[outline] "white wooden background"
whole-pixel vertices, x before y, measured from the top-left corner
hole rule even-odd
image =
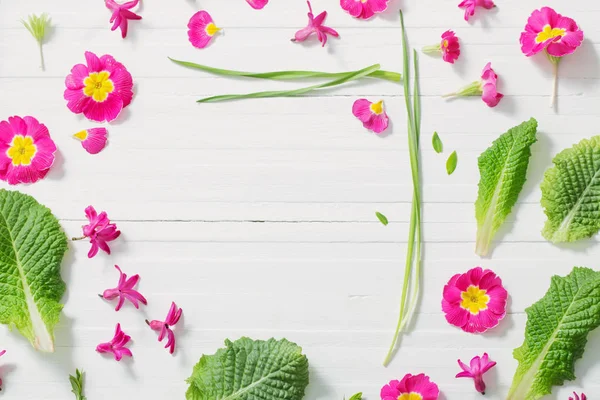
[[[113,246],[114,254],[87,260],[88,243],[71,244],[62,274],[68,286],[63,317],[56,331],[56,354],[38,354],[18,334],[0,329],[0,347],[9,350],[0,361],[6,399],[71,399],[67,375],[77,367],[86,370],[88,399],[182,399],[187,386],[184,382],[202,353],[212,354],[226,339],[246,335],[254,338],[285,337],[302,345],[310,362],[311,380],[306,399],[340,399],[362,390],[369,400],[378,399],[380,386],[407,373],[426,372],[440,387],[446,400],[480,399],[469,379],[455,379],[458,357],[466,361],[486,350],[499,365],[487,375],[489,399],[504,399],[516,365],[511,353],[523,340],[524,309],[546,292],[551,274],[567,274],[575,264],[598,268],[600,249],[595,240],[560,248],[545,242],[540,233],[544,220],[538,184],[556,152],[598,132],[600,3],[592,0],[565,1],[505,0],[493,12],[480,9],[471,24],[465,22],[457,0],[391,0],[389,12],[366,22],[352,19],[335,0],[313,0],[314,11],[329,10],[328,23],[342,34],[323,49],[317,43],[293,44],[288,40],[307,23],[304,0],[274,0],[262,11],[254,11],[242,0],[144,0],[140,12],[144,21],[131,23],[127,40],[109,29],[110,13],[100,0],[0,0],[0,120],[12,115],[33,115],[48,126],[61,154],[46,180],[19,188],[55,211],[69,236],[79,234],[87,204],[109,212],[124,234]],[[437,42],[445,29],[454,29],[461,40],[463,54],[455,66],[421,55],[425,261],[424,294],[414,326],[389,369],[381,366],[396,321],[411,197],[403,87],[388,82],[366,82],[300,99],[270,99],[208,105],[194,103],[200,96],[281,88],[283,83],[222,79],[171,64],[167,56],[228,68],[262,71],[280,69],[349,70],[377,63],[390,70],[401,70],[401,39],[397,9],[404,8],[410,44],[416,48]],[[474,207],[478,178],[476,158],[501,133],[533,115],[540,123],[539,141],[534,147],[528,182],[509,220],[497,238],[492,259],[481,260],[473,253],[475,234]],[[97,156],[88,155],[70,135],[95,124],[69,112],[63,99],[64,79],[73,65],[84,61],[85,50],[111,54],[127,66],[135,80],[135,100],[109,129],[110,146]],[[494,269],[503,279],[510,296],[508,317],[490,334],[471,336],[447,324],[440,309],[443,285],[453,275],[478,265]],[[587,35],[583,47],[561,64],[558,113],[549,109],[550,66],[542,55],[531,60],[521,54],[518,38],[532,9],[548,5],[577,20]],[[496,109],[489,109],[479,99],[443,100],[440,96],[476,79],[489,60],[500,76],[500,91],[507,95]],[[118,313],[96,295],[117,282],[116,262],[129,274],[141,274],[140,291],[150,300],[140,312],[128,306]],[[584,358],[576,364],[578,379],[548,398],[566,400],[570,391],[582,388],[591,396],[600,390],[600,365],[595,363],[600,346],[600,332],[594,332]],[[392,122],[390,134],[382,138],[366,132],[350,112],[356,98],[384,99]],[[164,317],[172,299],[184,309],[175,356],[170,356],[142,320]],[[192,13],[206,8],[224,30],[208,49],[198,50],[189,45],[186,25]],[[54,28],[45,47],[47,71],[39,71],[36,43],[19,22],[20,17],[45,11],[51,14]],[[111,339],[116,321],[133,337],[134,360],[117,363],[94,352],[97,343]],[[446,176],[445,159],[455,149],[460,159],[454,176]],[[434,154],[429,140],[437,129],[447,149],[443,155]],[[386,228],[374,218],[377,209],[392,221]]]

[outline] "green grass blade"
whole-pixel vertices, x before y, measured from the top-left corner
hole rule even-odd
[[[375,71],[381,67],[378,63],[371,66],[354,72],[348,73],[344,76],[329,82],[293,90],[277,91],[268,91],[245,94],[222,95],[205,98],[198,100],[199,103],[205,103],[226,101],[235,100],[255,98],[280,97],[293,97],[298,96],[317,90],[336,86],[355,80],[362,78]]]
[[[314,71],[293,70],[287,71],[277,71],[261,73],[255,73],[217,68],[185,61],[178,60],[168,57],[171,61],[179,65],[189,68],[199,70],[221,76],[232,76],[273,80],[289,80],[318,78],[335,79],[341,78],[354,71],[333,73]],[[368,75],[368,77],[395,82],[401,82],[401,74],[388,71],[378,70]]]

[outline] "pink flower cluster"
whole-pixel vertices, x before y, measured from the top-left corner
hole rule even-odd
[[[495,7],[493,0],[463,0],[458,7],[465,9],[464,17],[465,21],[468,21],[470,17],[474,16],[476,7],[481,7],[487,9],[491,9]]]
[[[114,31],[118,28],[121,28],[122,38],[126,38],[128,31],[128,20],[140,20],[143,18],[129,10],[135,7],[139,4],[140,0],[135,0],[127,2],[123,4],[119,4],[112,0],[105,0],[105,4],[108,9],[112,12],[110,23],[113,23],[111,30]]]
[[[327,34],[331,35],[335,37],[340,37],[337,31],[331,28],[324,25],[325,18],[327,17],[327,11],[324,11],[316,17],[314,16],[311,5],[310,1],[307,1],[309,10],[308,16],[309,20],[307,27],[304,28],[296,32],[295,36],[291,41],[297,42],[301,42],[305,40],[314,33],[317,35],[318,39],[322,44],[322,47],[324,47],[327,41]]]
[[[383,12],[387,9],[389,0],[340,0],[340,4],[342,8],[352,16],[356,18],[363,19],[368,19],[372,17],[377,13]]]

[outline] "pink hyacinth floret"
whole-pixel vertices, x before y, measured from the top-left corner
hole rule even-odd
[[[133,81],[131,75],[124,66],[109,55],[104,55],[100,58],[91,52],[85,52],[86,64],[79,64],[75,65],[65,80],[66,88],[64,92],[64,99],[68,101],[67,107],[76,114],[83,113],[86,118],[97,122],[112,121],[116,119],[123,109],[129,105],[133,97]]]
[[[551,56],[556,57],[561,57],[573,53],[581,45],[584,38],[584,34],[573,19],[560,15],[556,11],[549,7],[544,7],[539,10],[535,10],[528,19],[524,32],[521,33],[520,40],[522,52],[527,56],[532,56],[544,50]]]
[[[57,148],[49,133],[48,128],[33,117],[29,116],[23,117],[14,116],[0,122],[0,179],[12,185],[23,183],[33,183],[45,177],[54,163]]]
[[[360,120],[365,128],[372,131],[377,134],[384,132],[387,128],[389,124],[389,118],[384,108],[383,99],[376,103],[373,103],[368,100],[363,98],[355,101],[352,108],[353,115]]]
[[[94,128],[83,130],[73,135],[73,137],[81,142],[83,148],[90,154],[97,154],[105,148],[107,144],[107,128]]]
[[[382,400],[417,400],[437,400],[440,393],[438,386],[433,382],[431,382],[429,377],[423,374],[416,375],[408,374],[403,377],[402,381],[394,380],[391,381],[381,389],[380,395]]]
[[[352,16],[356,18],[363,19],[369,19],[377,13],[383,12],[387,9],[389,0],[340,0],[340,4],[342,8]]]
[[[502,284],[502,280],[493,271],[476,267],[463,274],[455,274],[443,288],[442,310],[445,314],[447,322],[462,329],[463,331],[471,333],[482,333],[497,326],[501,320],[505,317],[508,294]]]
[[[476,7],[481,7],[487,9],[491,9],[495,7],[493,0],[463,0],[457,7],[465,9],[464,17],[465,21],[468,21],[470,17],[474,16]]]
[[[575,392],[573,392],[573,397],[569,397],[569,400],[587,400],[587,396],[583,393],[580,395],[579,395]]]
[[[310,1],[307,1],[309,10],[308,16],[309,20],[307,27],[304,28],[296,32],[295,37],[291,40],[297,42],[301,42],[305,40],[314,33],[316,33],[319,41],[322,43],[322,47],[324,47],[327,41],[327,34],[331,35],[335,37],[340,37],[337,31],[327,26],[323,25],[326,17],[327,17],[327,11],[324,11],[316,17],[314,16],[311,5]]]
[[[247,2],[252,8],[257,9],[261,9],[265,7],[268,3],[268,0],[246,0]]]
[[[457,374],[455,378],[460,378],[465,377],[474,379],[475,388],[480,394],[485,394],[486,386],[483,377],[484,374],[496,365],[496,362],[490,361],[487,353],[484,353],[483,356],[476,356],[471,359],[469,366],[465,365],[459,358],[458,363],[463,371]]]
[[[89,223],[82,227],[84,236],[81,238],[75,238],[72,240],[79,240],[89,238],[91,245],[92,245],[88,253],[88,258],[93,258],[98,252],[101,249],[108,254],[112,253],[107,243],[118,238],[121,233],[117,228],[116,224],[110,222],[106,212],[97,213],[93,206],[90,205],[84,210]]]
[[[100,353],[112,353],[116,361],[120,361],[124,356],[133,357],[132,352],[126,347],[127,343],[131,340],[131,337],[123,332],[119,323],[116,326],[115,333],[113,339],[109,342],[99,344],[96,348],[96,351]]]
[[[481,78],[482,78],[482,100],[490,107],[494,107],[499,104],[500,100],[505,96],[497,91],[497,82],[498,76],[492,68],[489,62],[484,68]]]
[[[194,47],[202,49],[208,46],[212,39],[221,29],[216,26],[210,14],[205,11],[199,11],[192,16],[188,24],[188,38]]]
[[[118,28],[121,28],[122,38],[126,38],[128,30],[128,20],[140,20],[143,18],[129,10],[137,6],[140,0],[135,0],[127,2],[123,4],[119,4],[113,0],[105,0],[105,4],[108,9],[113,13],[109,22],[114,24],[110,30],[114,31]]]
[[[174,332],[171,328],[180,320],[182,313],[182,309],[177,307],[177,306],[173,301],[170,309],[165,320],[163,321],[156,320],[150,321],[146,321],[152,330],[159,331],[158,341],[161,342],[167,336],[167,342],[164,348],[169,348],[170,355],[174,353],[176,341]]]
[[[122,272],[119,266],[115,264],[115,268],[119,271],[120,276],[118,284],[116,288],[105,290],[101,296],[99,296],[107,300],[112,300],[118,297],[119,299],[118,303],[114,311],[119,311],[124,304],[125,300],[129,300],[133,304],[136,309],[139,309],[139,302],[147,306],[147,301],[142,294],[134,289],[140,278],[138,274],[132,276],[128,279],[126,274]]]

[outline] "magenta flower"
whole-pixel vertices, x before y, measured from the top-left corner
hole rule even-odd
[[[208,12],[204,11],[199,11],[192,16],[188,24],[188,37],[193,46],[201,49],[207,47],[212,39],[221,29],[215,25],[212,18]]]
[[[550,105],[553,106],[555,101],[558,75],[558,64],[561,58],[566,55],[571,54],[581,45],[584,38],[584,33],[579,28],[576,22],[570,18],[562,16],[550,7],[544,7],[539,10],[534,10],[527,22],[524,32],[521,33],[520,40],[522,52],[528,57],[537,54],[543,50],[553,65],[554,69],[554,79]]]
[[[0,179],[12,185],[23,183],[33,183],[45,177],[54,163],[57,148],[49,133],[47,127],[31,116],[21,117],[15,116],[0,122]]]
[[[322,47],[324,47],[327,41],[327,33],[335,37],[340,37],[337,31],[327,26],[323,25],[324,21],[327,16],[327,11],[324,11],[315,18],[311,6],[310,1],[307,1],[309,10],[308,16],[309,20],[307,27],[304,28],[296,32],[295,36],[291,41],[300,42],[305,40],[314,33],[316,33],[319,41],[322,43]]]
[[[460,46],[458,38],[453,31],[449,30],[442,34],[440,44],[433,45],[424,47],[422,52],[429,54],[441,54],[444,61],[452,64],[459,58],[460,54]]]
[[[139,275],[137,274],[127,279],[127,275],[121,271],[118,265],[114,266],[119,272],[120,276],[118,284],[116,288],[105,290],[100,297],[101,297],[107,300],[112,300],[119,297],[119,301],[114,311],[119,311],[123,305],[126,299],[130,301],[137,309],[139,309],[138,301],[147,306],[147,301],[141,293],[133,289],[139,281]]]
[[[482,100],[490,107],[494,107],[499,104],[500,100],[505,96],[497,91],[497,84],[498,76],[492,68],[489,62],[484,68],[482,73],[481,80],[475,81],[456,92],[445,95],[442,97],[453,97],[476,96],[481,96]]]
[[[380,394],[382,400],[437,400],[440,392],[438,387],[435,383],[431,382],[429,377],[423,374],[416,375],[408,374],[407,373],[401,381],[393,380],[383,387]]]
[[[442,309],[446,316],[446,320],[451,324],[460,328],[466,332],[473,333],[481,333],[497,326],[506,314],[507,292],[502,285],[502,280],[492,270],[484,270],[479,266],[463,274],[457,274],[453,276],[443,289]]]
[[[73,137],[81,142],[83,148],[90,154],[96,154],[103,150],[107,143],[107,128],[93,128],[81,131],[73,135]]]
[[[140,0],[135,0],[127,2],[123,4],[119,4],[112,0],[105,0],[105,4],[108,9],[113,13],[110,20],[111,23],[115,22],[110,30],[114,31],[118,28],[120,28],[122,33],[122,38],[125,38],[127,36],[128,28],[128,20],[140,20],[143,18],[129,10],[137,6]]]
[[[106,212],[102,212],[98,215],[94,207],[90,205],[85,209],[85,213],[88,220],[89,224],[83,226],[83,237],[76,238],[72,238],[72,240],[82,240],[86,238],[89,238],[92,245],[88,253],[88,258],[92,258],[97,254],[99,249],[101,249],[109,255],[111,251],[107,243],[114,240],[120,236],[121,232],[117,229],[116,224],[110,222]]]
[[[496,362],[490,361],[487,353],[484,353],[482,357],[476,355],[470,362],[470,367],[466,365],[459,359],[458,362],[463,371],[457,374],[455,378],[460,378],[464,377],[469,378],[474,378],[475,388],[480,394],[485,394],[486,385],[483,379],[483,375],[489,370],[496,365]]]
[[[340,4],[342,8],[352,16],[356,18],[363,19],[367,19],[372,17],[376,13],[380,13],[386,10],[388,6],[388,0],[340,0]]]
[[[257,9],[261,9],[265,7],[267,5],[268,1],[269,0],[246,0],[247,2],[252,8]]]
[[[152,330],[159,331],[158,341],[161,342],[165,337],[169,337],[168,338],[165,348],[169,348],[170,355],[174,353],[175,345],[175,337],[174,333],[171,328],[173,326],[178,322],[182,314],[182,309],[178,308],[174,302],[173,302],[165,320],[165,321],[154,320],[150,322],[147,319],[146,322]]]
[[[579,395],[575,392],[573,392],[574,397],[569,397],[569,400],[587,400],[587,396],[584,394]]]
[[[76,114],[83,113],[87,119],[99,122],[112,121],[117,118],[121,111],[129,105],[133,97],[133,83],[131,75],[124,66],[109,55],[104,55],[99,58],[93,53],[86,51],[85,56],[87,65],[78,64],[73,67],[65,82],[66,86],[64,93],[64,99],[68,101],[67,107]]]
[[[96,351],[100,353],[113,353],[114,357],[116,361],[120,361],[124,355],[125,356],[132,357],[132,353],[126,346],[129,341],[130,341],[131,337],[127,335],[122,331],[119,322],[116,326],[115,333],[113,339],[109,342],[100,344],[96,347]]]
[[[465,21],[468,21],[470,17],[474,15],[476,7],[482,7],[486,9],[491,9],[495,7],[493,0],[464,0],[457,6],[460,8],[464,8],[465,12],[464,17]]]
[[[362,122],[365,128],[379,134],[387,129],[389,123],[389,119],[384,109],[383,99],[376,103],[373,103],[366,99],[359,99],[354,102],[352,110],[353,114]]]

